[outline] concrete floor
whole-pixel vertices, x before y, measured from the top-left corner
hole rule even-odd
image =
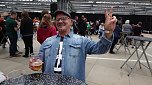
[[[120,67],[123,63],[129,56],[129,54],[127,51],[125,57],[125,52],[124,47],[121,47],[117,54],[110,54],[108,53],[100,55],[88,55],[86,62],[86,80],[88,84],[89,85],[152,85],[152,77],[149,70],[143,66],[142,65],[142,69],[140,69],[138,63],[137,65],[133,71],[130,76],[127,76],[129,71],[130,71],[130,69],[126,64],[121,70]],[[9,55],[8,46],[7,44],[7,48],[3,49],[4,48],[0,47],[0,71],[4,72],[6,75],[10,72],[17,70],[21,70],[24,71],[24,74],[36,73],[35,72],[29,69],[28,66],[28,58],[18,57],[10,58]],[[150,44],[150,45],[146,51],[151,67],[152,69],[152,44]],[[40,45],[36,40],[35,38],[34,40],[34,52],[38,52]],[[131,59],[128,63],[128,65],[132,66],[134,65],[137,58],[136,55],[133,55],[133,57]],[[19,50],[20,51],[24,52],[24,45],[22,40],[20,40],[19,42],[18,40]],[[92,39],[96,41],[98,40],[98,36],[92,36]],[[145,58],[143,57],[141,62],[146,65],[148,64],[145,62]],[[144,35],[152,38],[152,35],[148,34],[144,34]],[[133,52],[134,49],[131,48],[131,46],[129,46],[130,51]],[[10,76],[17,76],[15,73]],[[141,47],[139,50],[139,55],[141,52]]]

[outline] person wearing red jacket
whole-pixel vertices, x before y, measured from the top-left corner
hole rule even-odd
[[[42,19],[37,31],[37,41],[41,44],[49,37],[50,37],[57,34],[56,28],[53,24],[52,20],[52,16],[49,14],[45,14],[42,18]]]
[[[5,33],[6,33],[5,28],[5,21],[3,17],[2,17],[0,13],[0,46],[2,43],[2,47],[5,48],[7,48],[5,46],[7,41]]]

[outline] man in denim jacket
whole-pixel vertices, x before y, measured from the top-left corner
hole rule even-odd
[[[115,16],[112,16],[112,10],[111,8],[109,14],[106,8],[105,10],[105,32],[100,36],[102,36],[98,42],[91,41],[91,40],[85,37],[74,34],[71,32],[70,32],[73,22],[70,14],[64,11],[56,11],[55,14],[56,22],[56,26],[59,32],[57,35],[46,39],[40,48],[40,55],[42,55],[42,57],[41,58],[44,63],[44,73],[46,74],[57,73],[68,76],[72,76],[85,82],[85,63],[87,54],[102,54],[106,53],[109,49],[111,45],[113,39],[112,35],[115,28],[117,19],[116,18]]]

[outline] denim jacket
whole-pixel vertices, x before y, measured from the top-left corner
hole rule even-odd
[[[106,39],[103,33],[101,39],[97,42],[92,41],[89,39],[85,37],[80,36],[72,33],[67,34],[69,35],[64,36],[63,44],[62,55],[62,75],[71,76],[72,76],[85,82],[85,63],[87,54],[101,54],[106,53],[109,49],[110,48],[112,39],[110,40]],[[45,74],[49,74],[54,72],[54,67],[57,54],[60,40],[61,37],[58,35],[57,35],[46,39],[40,48],[40,55],[42,55],[41,59],[43,60],[44,64],[44,72]]]

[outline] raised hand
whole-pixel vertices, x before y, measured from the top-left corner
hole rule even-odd
[[[112,16],[113,13],[112,6],[109,12],[108,12],[106,8],[104,14],[105,12],[105,33],[107,38],[111,38],[113,32],[115,28],[117,20],[115,16]]]

